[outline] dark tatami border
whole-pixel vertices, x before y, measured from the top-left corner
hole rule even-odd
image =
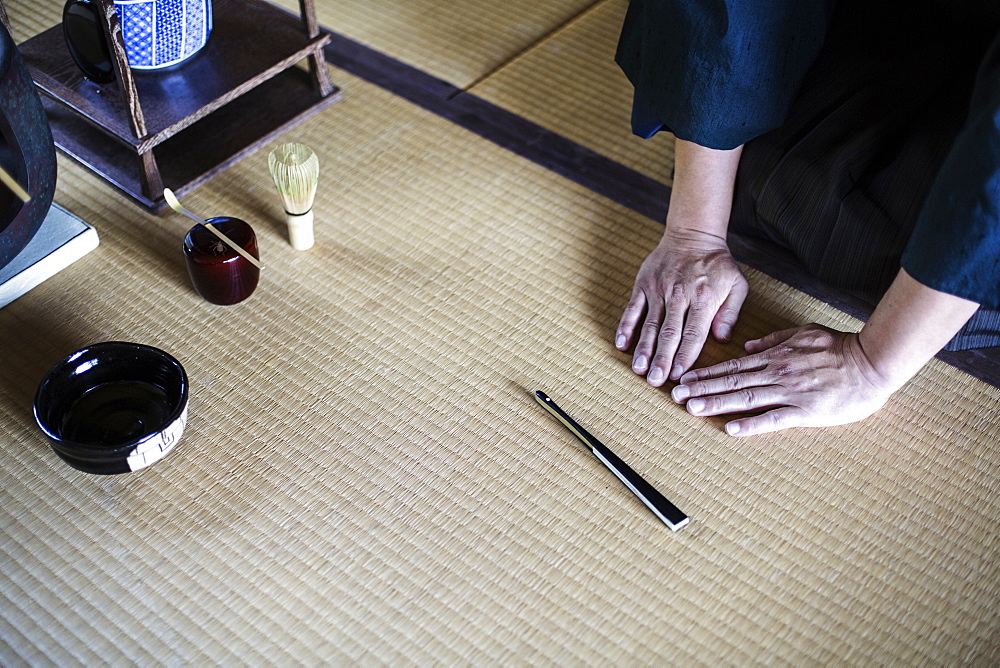
[[[420,70],[328,29],[332,41],[324,50],[329,63],[405,99],[543,167],[660,223],[664,220],[670,197],[670,187],[574,142],[556,133]],[[730,247],[736,259],[807,294],[864,321],[871,313],[871,306],[851,295],[826,285],[808,273],[784,250],[753,239],[730,234]],[[1000,347],[981,350],[939,353],[938,358],[987,383],[1000,388]]]

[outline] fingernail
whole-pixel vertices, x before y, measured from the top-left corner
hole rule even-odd
[[[664,375],[663,370],[659,367],[654,367],[650,372],[648,376],[648,381],[652,384],[656,384],[661,383],[664,379]]]
[[[633,361],[633,370],[641,373],[646,371],[648,367],[648,359],[643,355],[638,355]]]
[[[672,397],[677,403],[681,403],[690,397],[690,390],[687,386],[683,385],[678,385],[673,389],[672,393]]]
[[[725,325],[719,326],[719,335],[721,339],[728,340],[731,334],[731,328]]]
[[[688,401],[687,406],[690,413],[696,414],[700,413],[704,410],[705,406],[705,401],[701,399],[696,398]]]
[[[681,384],[687,384],[695,380],[696,380],[695,374],[693,371],[684,374],[678,379]]]
[[[725,425],[726,432],[730,435],[735,435],[739,433],[740,429],[740,425],[736,422],[730,422]]]
[[[615,344],[617,348],[621,349],[626,346],[626,337],[622,334],[619,333],[616,338]]]
[[[684,368],[679,364],[674,364],[671,374],[671,378],[676,380],[682,376],[684,372]]]

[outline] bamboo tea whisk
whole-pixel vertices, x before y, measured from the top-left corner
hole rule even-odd
[[[290,244],[297,250],[305,250],[312,247],[314,243],[312,208],[318,183],[319,171],[319,163],[316,154],[307,146],[297,143],[286,143],[279,146],[269,154],[269,169],[277,190],[282,198],[288,224]]]

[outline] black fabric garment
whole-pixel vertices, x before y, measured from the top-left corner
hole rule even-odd
[[[1000,176],[1000,156],[980,149],[966,137],[963,153],[952,150],[967,118],[979,66],[1000,29],[1000,3],[975,0],[960,3],[841,0],[834,12],[826,1],[777,2],[765,0],[632,0],[616,58],[635,86],[632,129],[642,137],[667,128],[680,138],[714,148],[730,148],[746,143],[738,174],[732,231],[768,239],[793,252],[811,274],[876,304],[889,286],[912,237],[936,240],[908,250],[907,257],[924,285],[981,302],[1000,304],[996,264],[988,259],[1000,256],[1000,192],[992,193]],[[982,307],[947,349],[1000,346],[1000,312]],[[941,187],[963,189],[961,197],[937,194],[934,210],[919,218],[942,164],[951,165]],[[1000,65],[982,75],[976,99],[990,106],[991,78],[1000,79]],[[987,125],[999,109],[980,112]],[[994,208],[977,206],[990,198]],[[1000,137],[1000,128],[985,128]]]
[[[873,9],[863,27],[855,23],[853,3],[844,2],[838,11],[823,48],[810,69],[783,126],[745,144],[739,168],[731,223],[733,232],[766,239],[792,251],[812,274],[875,305],[891,284],[938,171],[966,121],[979,63],[990,44],[996,22],[980,21],[981,33],[925,15],[902,15],[883,6],[881,14]],[[945,349],[958,350],[1000,345],[1000,311],[982,307]],[[931,256],[940,249],[930,246],[923,250]],[[984,12],[987,19],[1000,12]]]

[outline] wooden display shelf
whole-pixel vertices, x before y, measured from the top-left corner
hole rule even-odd
[[[261,0],[213,0],[213,31],[204,49],[174,69],[155,72],[140,72],[118,65],[116,82],[102,86],[84,78],[69,55],[60,25],[20,44],[19,49],[42,96],[57,147],[146,208],[157,211],[166,205],[161,194],[165,185],[181,195],[230,166],[282,132],[340,98],[340,91],[328,81],[323,51],[330,38],[317,29],[313,0],[300,0],[302,17],[296,17]],[[101,0],[107,8],[108,35],[120,34],[111,0]],[[122,44],[112,42],[120,62],[126,62]],[[306,60],[309,70],[298,65]]]

